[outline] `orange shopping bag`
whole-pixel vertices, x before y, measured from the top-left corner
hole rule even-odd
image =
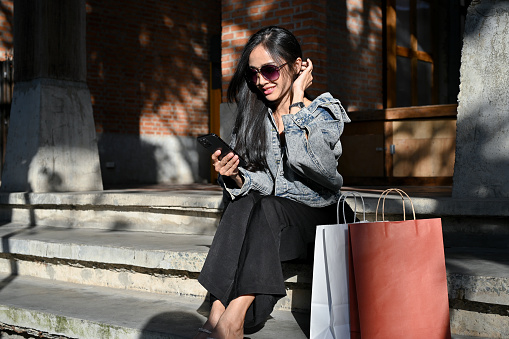
[[[403,193],[410,201],[413,210],[413,204],[406,193],[398,189],[388,189],[381,194],[377,207],[377,221],[380,201],[383,197],[382,221],[378,222],[349,224],[349,235],[350,255],[349,260],[350,282],[350,316],[351,338],[378,339],[420,338],[425,339],[451,339],[446,271],[441,222],[441,218],[416,220],[413,212],[414,220],[392,221],[385,221],[384,216],[385,199],[390,192],[398,192],[401,196],[405,210]]]

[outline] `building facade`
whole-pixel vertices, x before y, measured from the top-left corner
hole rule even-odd
[[[196,144],[196,136],[212,131],[219,133],[220,104],[226,102],[226,91],[241,51],[249,36],[264,26],[277,25],[290,29],[300,39],[305,57],[312,59],[315,66],[311,96],[328,91],[341,100],[353,121],[346,129],[342,140],[344,151],[339,167],[346,184],[404,183],[441,185],[451,183],[454,165],[456,104],[459,87],[459,72],[463,22],[468,4],[465,0],[442,2],[435,0],[253,0],[123,1],[121,7],[117,3],[87,0],[87,83],[91,94],[104,187],[139,184],[207,182],[211,180],[208,154]],[[3,1],[0,10],[0,52],[2,59],[12,52],[12,16],[15,9],[11,1]]]

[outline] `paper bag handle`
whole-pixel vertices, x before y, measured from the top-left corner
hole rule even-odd
[[[344,224],[347,224],[345,212],[345,206],[346,198],[350,196],[354,196],[354,218],[353,223],[355,223],[357,210],[356,212],[357,202],[357,196],[360,197],[362,203],[363,213],[363,220],[361,221],[366,221],[365,214],[365,206],[364,201],[362,195],[359,194],[355,192],[346,192],[341,195],[338,201],[337,206],[337,223],[340,224],[339,207],[342,200],[343,218]]]
[[[385,221],[385,214],[384,216],[385,208],[385,199],[389,193],[394,192],[398,193],[401,197],[403,202],[403,220],[406,220],[405,204],[405,200],[404,197],[405,195],[410,202],[412,208],[413,216],[414,221],[416,218],[415,211],[413,203],[411,199],[406,192],[400,189],[396,188],[392,188],[384,191],[383,191],[378,200],[376,211],[376,221],[378,221],[378,212],[380,201],[383,196],[382,211],[382,221]]]

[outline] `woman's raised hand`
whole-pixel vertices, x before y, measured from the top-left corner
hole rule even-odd
[[[223,176],[227,176],[234,180],[239,187],[243,185],[242,177],[239,173],[238,166],[240,162],[239,157],[232,152],[229,153],[220,159],[221,150],[217,150],[211,155],[213,167],[219,174]]]
[[[305,61],[302,61],[301,66],[298,77],[296,79],[293,84],[293,90],[294,94],[303,94],[305,90],[311,86],[313,78],[312,72],[313,68],[313,64],[309,58]]]

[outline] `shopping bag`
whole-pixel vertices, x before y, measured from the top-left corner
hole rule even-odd
[[[312,289],[311,308],[310,339],[339,339],[350,338],[348,293],[348,226],[345,215],[345,201],[348,196],[360,197],[363,207],[363,221],[365,220],[364,203],[361,196],[349,191],[341,196],[337,204],[337,224],[317,226],[316,231]],[[355,197],[354,216],[354,223],[356,219],[357,200]],[[343,217],[341,222],[339,213],[341,205],[343,209]]]
[[[397,338],[438,339],[451,338],[450,330],[447,285],[441,219],[416,219],[413,204],[407,194],[397,189],[391,189],[383,192],[378,202],[376,222],[349,224],[350,259],[349,263],[355,289],[351,293],[351,338],[372,339],[393,339]],[[384,209],[386,196],[392,192],[400,193],[404,208],[405,197],[410,201],[414,219],[408,221],[404,212],[404,221],[385,221]],[[382,214],[382,221],[378,222],[378,211],[381,199],[383,199]]]

